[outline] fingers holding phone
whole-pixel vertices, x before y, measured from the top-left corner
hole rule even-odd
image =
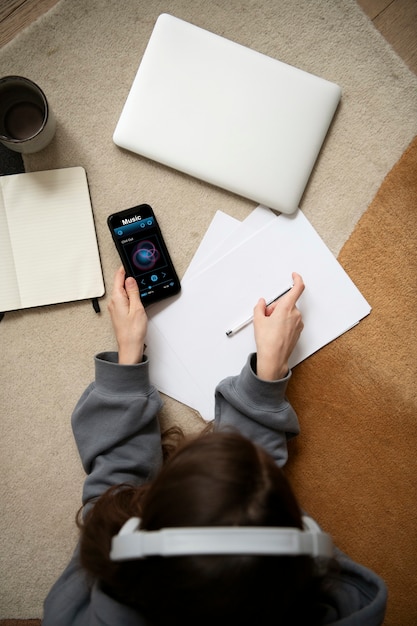
[[[111,318],[113,327],[118,345],[119,363],[127,365],[141,363],[143,356],[144,342],[147,329],[147,316],[139,295],[139,288],[134,278],[125,276],[125,270],[121,266],[116,273],[114,279],[112,295],[108,308]]]
[[[180,283],[154,212],[151,206],[147,204],[141,204],[109,216],[107,221],[109,229],[127,275],[135,279],[139,288],[140,297],[145,307],[149,305],[179,293],[180,289]]]

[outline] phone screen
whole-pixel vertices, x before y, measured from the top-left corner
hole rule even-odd
[[[138,284],[141,300],[145,306],[176,294],[180,291],[180,283],[152,208],[148,204],[143,204],[109,216],[108,225],[120,256],[127,275],[135,278]]]

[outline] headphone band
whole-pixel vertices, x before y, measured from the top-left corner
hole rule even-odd
[[[222,555],[230,554],[241,555],[245,554],[262,555],[308,555],[314,557],[331,557],[333,553],[333,544],[330,536],[320,530],[319,526],[310,517],[303,517],[304,529],[273,527],[213,527],[167,528],[155,531],[140,531],[140,518],[130,518],[123,526],[118,534],[113,537],[110,555],[111,560],[116,561],[143,558],[150,556]]]

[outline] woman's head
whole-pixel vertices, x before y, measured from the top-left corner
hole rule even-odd
[[[106,591],[121,601],[137,608],[155,624],[243,624],[264,623],[273,610],[279,618],[300,617],[299,609],[310,604],[313,576],[313,564],[310,557],[285,557],[237,555],[168,557],[153,557],[117,563],[109,562],[110,538],[119,531],[122,524],[131,516],[141,517],[141,530],[152,530],[173,527],[224,526],[280,526],[302,528],[301,512],[285,476],[266,452],[239,434],[220,432],[208,434],[182,445],[168,461],[154,481],[144,488],[122,488],[111,491],[100,498],[86,519],[82,535],[81,558],[86,569],[101,581]]]
[[[237,525],[268,526],[302,526],[300,510],[285,477],[268,454],[247,439],[235,433],[225,432],[206,435],[183,445],[164,467],[144,496],[141,528],[153,530],[168,526],[233,526]]]

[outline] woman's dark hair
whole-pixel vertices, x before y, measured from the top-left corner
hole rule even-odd
[[[99,580],[104,590],[118,601],[135,608],[155,626],[170,625],[195,626],[273,624],[314,624],[318,582],[312,557],[303,556],[203,555],[176,557],[153,557],[113,563],[109,557],[111,539],[131,516],[141,517],[141,529],[154,530],[166,527],[211,526],[274,526],[302,528],[301,512],[294,495],[283,473],[267,453],[240,434],[228,432],[214,432],[185,443],[170,457],[154,481],[142,487],[126,486],[112,487],[98,499],[81,524],[81,563],[93,578]]]

